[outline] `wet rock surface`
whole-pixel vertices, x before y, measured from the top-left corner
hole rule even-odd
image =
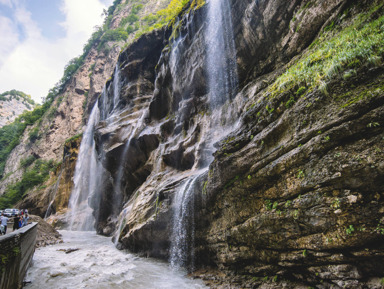
[[[265,97],[266,90],[286,69],[331,23],[339,21],[341,12],[356,13],[370,0],[354,7],[352,1],[247,1],[234,0],[229,2],[232,14],[239,79],[239,93],[223,106],[224,115],[213,125],[214,113],[209,102],[209,94],[205,38],[207,7],[187,7],[172,26],[142,36],[119,55],[117,68],[102,92],[102,85],[90,87],[78,80],[74,92],[82,97],[89,90],[88,113],[97,99],[102,118],[95,128],[96,151],[103,166],[101,199],[90,204],[95,210],[98,234],[114,235],[118,248],[127,248],[144,256],[168,259],[171,254],[174,214],[178,193],[189,180],[193,180],[192,217],[188,224],[193,230],[193,248],[195,276],[203,279],[213,288],[379,288],[384,271],[384,194],[383,120],[384,116],[384,71],[382,66],[358,68],[352,78],[335,77],[327,85],[328,94],[316,88],[292,99],[288,92],[271,98]],[[66,144],[65,170],[55,175],[61,182],[51,210],[58,212],[68,204],[68,196],[72,188],[72,176],[80,142],[79,138]],[[30,196],[24,199],[24,206],[35,207],[36,213],[43,214],[52,198],[52,188],[37,197]],[[95,81],[114,69],[110,64],[108,70],[95,70]],[[232,132],[222,133],[220,141],[215,134],[232,123]],[[62,225],[63,219],[53,217],[52,222]]]
[[[380,288],[380,279],[384,272],[383,233],[384,211],[383,194],[384,184],[383,133],[381,122],[384,116],[383,69],[362,67],[352,79],[335,78],[328,85],[329,96],[317,89],[307,92],[288,106],[290,95],[282,94],[270,99],[263,97],[267,88],[285,69],[285,65],[294,57],[301,54],[326,26],[337,20],[341,12],[349,7],[349,1],[231,1],[236,46],[240,88],[226,113],[241,121],[238,128],[215,145],[214,159],[207,171],[200,176],[195,187],[194,214],[195,269],[210,268],[198,270],[195,276],[205,279],[212,288],[367,288]],[[176,29],[179,39],[173,42],[170,31],[149,34],[141,43],[152,43],[151,47],[164,47],[158,62],[144,56],[152,50],[144,50],[141,56],[126,51],[121,58],[125,74],[122,86],[120,117],[107,119],[98,128],[98,149],[106,152],[106,167],[111,174],[111,190],[115,182],[124,145],[129,141],[128,158],[124,163],[124,206],[118,220],[111,218],[112,209],[106,209],[99,231],[109,234],[114,226],[118,229],[118,246],[149,256],[169,258],[170,252],[175,195],[189,178],[193,178],[205,164],[204,151],[210,138],[210,113],[204,48],[204,16],[206,12],[204,7],[184,14]],[[145,118],[138,126],[139,115]],[[130,69],[140,75],[129,74]]]

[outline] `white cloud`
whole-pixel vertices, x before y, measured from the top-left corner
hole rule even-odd
[[[78,47],[82,48],[94,30],[94,26],[102,24],[103,19],[101,15],[103,10],[106,7],[97,0],[84,0],[80,1],[76,0],[64,0],[64,4],[62,10],[66,16],[66,21],[62,24],[67,33],[65,41],[65,47],[68,53],[72,54],[72,58],[82,53],[82,50]],[[75,56],[73,53],[76,51]]]
[[[0,15],[0,44],[1,42],[0,49],[0,68],[4,62],[6,58],[16,46],[18,43],[17,28],[12,21],[8,18]]]
[[[8,19],[4,17],[0,17],[0,27],[1,43],[6,43],[8,44],[0,48],[1,55],[5,55],[6,59],[0,58],[0,92],[12,89],[16,89],[21,90],[28,94],[31,94],[34,99],[40,101],[41,98],[46,96],[49,90],[59,81],[63,74],[64,67],[69,60],[81,54],[84,45],[94,30],[94,26],[102,24],[102,19],[101,14],[105,6],[100,3],[99,0],[64,0],[62,10],[65,15],[65,22],[62,24],[66,32],[64,38],[53,41],[42,36],[41,30],[31,18],[30,13],[23,7],[19,6],[15,10],[13,23]],[[16,25],[21,25],[25,34],[25,38],[22,43],[18,43],[17,29]],[[7,1],[0,0],[0,4]]]
[[[12,7],[12,5],[11,0],[0,0],[0,4],[7,5],[5,6]]]

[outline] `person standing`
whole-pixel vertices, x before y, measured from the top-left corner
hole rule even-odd
[[[5,216],[4,213],[2,213],[1,218],[1,224],[4,228],[4,234],[6,234],[7,228],[8,217]]]
[[[13,219],[13,229],[14,231],[18,229],[19,229],[19,215],[15,215]]]
[[[19,228],[22,228],[23,224],[23,215],[21,214],[18,221]]]
[[[29,217],[27,213],[25,213],[23,219],[23,226],[22,224],[23,227],[27,225],[28,223]]]

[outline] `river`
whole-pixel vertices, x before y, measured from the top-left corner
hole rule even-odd
[[[148,258],[141,258],[135,255],[125,251],[120,251],[115,248],[110,238],[97,235],[95,232],[69,231],[60,231],[63,237],[64,243],[54,245],[37,249],[34,255],[32,265],[28,270],[25,280],[30,281],[24,288],[31,289],[36,288],[40,289],[49,288],[61,289],[84,288],[100,289],[131,288],[139,289],[162,288],[207,288],[201,280],[187,278],[183,272],[172,269],[168,263]],[[68,254],[64,250],[68,249],[80,249]]]

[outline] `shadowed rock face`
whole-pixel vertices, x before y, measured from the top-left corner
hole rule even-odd
[[[214,160],[207,171],[199,176],[194,189],[195,257],[197,268],[209,265],[227,274],[214,287],[222,282],[258,287],[265,276],[278,276],[275,288],[322,284],[326,286],[356,286],[382,275],[383,253],[382,249],[384,172],[382,148],[384,135],[380,125],[384,115],[383,68],[361,68],[355,77],[345,80],[339,77],[328,84],[331,95],[326,96],[318,90],[310,91],[290,105],[285,105],[290,98],[289,92],[270,99],[262,96],[266,89],[284,70],[284,66],[316,39],[322,28],[335,20],[346,7],[356,13],[359,9],[345,1],[236,1],[231,2],[240,88],[238,94],[226,108],[240,123],[237,129],[215,144]],[[172,233],[173,209],[176,193],[187,180],[201,173],[212,133],[211,122],[212,113],[209,108],[204,32],[206,9],[205,5],[199,10],[186,12],[175,26],[176,32],[156,31],[141,38],[120,55],[119,61],[121,69],[121,91],[118,109],[113,104],[113,77],[106,88],[108,94],[104,101],[110,115],[99,123],[97,131],[98,148],[104,164],[112,177],[100,209],[103,217],[99,221],[99,233],[106,226],[117,227],[120,233],[118,239],[122,246],[149,256],[168,258]],[[119,181],[123,192],[122,209],[118,223],[111,221],[111,204],[108,200]],[[176,33],[178,38],[169,40]],[[120,169],[123,177],[119,180]]]

